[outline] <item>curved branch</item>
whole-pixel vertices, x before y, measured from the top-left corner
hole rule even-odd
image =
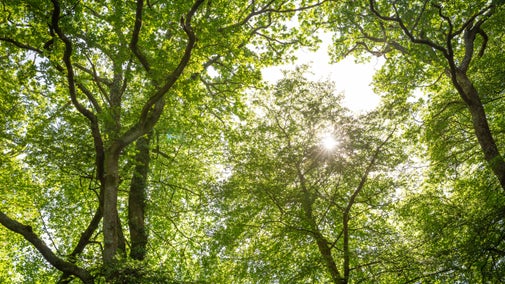
[[[483,9],[473,15],[457,30],[453,33],[453,36],[455,36],[462,33],[464,30],[471,26],[475,19],[481,15],[483,15],[494,7],[495,7],[495,4],[490,4]],[[484,21],[485,23],[485,19],[481,19],[479,22],[479,27]]]
[[[94,232],[95,232],[99,225],[103,215],[102,210],[103,206],[100,204],[95,213],[90,223],[86,229],[81,235],[77,244],[74,249],[69,256],[70,262],[75,262],[77,256],[82,253],[87,245],[91,243],[91,238]],[[72,280],[68,277],[70,277],[70,273],[64,272],[59,281],[60,284],[68,283]]]
[[[245,24],[254,17],[262,14],[269,13],[276,13],[280,14],[285,13],[294,13],[303,11],[311,9],[322,5],[327,2],[331,2],[333,0],[323,0],[313,4],[306,6],[299,7],[295,8],[285,9],[280,9],[270,8],[275,1],[272,0],[264,5],[259,11],[255,9],[254,5],[250,5],[245,9],[251,7],[251,12],[241,21],[237,23],[221,28],[220,31],[225,31],[223,30],[232,29],[241,26]]]
[[[53,5],[54,9],[52,15],[51,21],[51,25],[54,30],[58,36],[64,43],[65,47],[63,58],[67,73],[67,81],[71,100],[76,109],[93,123],[97,122],[96,116],[90,111],[83,106],[77,99],[77,94],[74,77],[75,76],[71,60],[71,56],[73,51],[73,45],[69,38],[64,34],[59,25],[59,21],[61,9],[59,2],[56,0],[52,0]]]
[[[87,270],[83,269],[72,263],[64,260],[54,254],[51,250],[33,231],[31,227],[22,224],[10,218],[0,210],[0,223],[8,229],[12,231],[21,235],[35,247],[49,263],[57,269],[65,273],[72,275],[74,275],[83,281],[84,283],[88,284],[94,283],[94,280],[92,276]]]
[[[80,70],[92,76],[92,77],[100,91],[103,95],[106,95],[104,88],[100,85],[103,84],[109,87],[113,84],[112,83],[109,79],[102,77],[99,76],[96,70],[95,66],[89,57],[87,57],[89,64],[90,64],[92,69],[89,69],[77,63],[73,65]]]
[[[34,47],[27,44],[22,43],[17,41],[10,38],[2,37],[0,37],[0,41],[8,42],[20,48],[36,52],[36,53],[40,54],[44,53],[39,49]]]
[[[395,22],[399,25],[401,29],[409,39],[413,43],[423,44],[442,52],[446,58],[450,58],[450,54],[448,50],[442,46],[432,41],[422,38],[416,38],[411,32],[405,25],[402,19],[396,13],[396,17],[389,17],[381,15],[378,11],[375,6],[375,0],[370,0],[369,5],[370,9],[375,16],[380,19],[384,21]]]
[[[165,104],[163,97],[170,89],[180,77],[186,67],[189,63],[197,39],[192,27],[191,24],[192,19],[198,9],[205,0],[196,0],[191,8],[186,15],[186,17],[181,17],[180,23],[188,38],[188,39],[184,53],[177,67],[167,76],[165,84],[155,92],[143,106],[140,116],[139,121],[121,136],[119,147],[123,147],[129,144],[142,135],[150,131],[162,113]]]
[[[486,32],[479,27],[477,30],[477,33],[482,36],[483,41],[481,45],[480,49],[478,53],[478,56],[481,57],[484,55],[484,52],[487,46],[487,41],[488,43],[489,38]]]
[[[143,0],[139,0],[137,1],[136,10],[136,14],[134,28],[132,35],[132,38],[130,44],[130,48],[134,54],[140,62],[146,71],[149,72],[150,70],[150,65],[146,58],[141,52],[139,49],[137,43],[138,45],[139,36],[142,24],[142,14],[143,10],[144,2]]]
[[[71,57],[73,50],[73,45],[69,38],[64,34],[59,25],[59,19],[61,10],[60,3],[56,0],[52,0],[54,10],[52,11],[51,26],[52,28],[63,42],[65,46],[63,58],[67,73],[67,80],[71,101],[75,108],[90,121],[90,127],[94,141],[96,156],[97,176],[102,182],[103,176],[103,171],[104,149],[97,117],[89,110],[82,105],[77,99],[77,94],[74,75],[73,65],[71,61]]]
[[[100,105],[93,94],[92,93],[85,85],[81,83],[77,83],[77,87],[84,93],[93,106],[95,110],[99,113],[103,112],[102,111],[102,109]]]
[[[467,71],[471,62],[474,52],[474,42],[477,34],[481,35],[483,41],[480,47],[478,54],[479,58],[483,56],[488,41],[488,37],[484,30],[482,30],[481,26],[488,18],[483,18],[473,25],[473,21],[474,17],[473,17],[471,22],[464,23],[466,27],[465,29],[464,36],[465,54],[461,64],[460,63],[460,68],[463,72]],[[490,16],[489,13],[484,16]],[[486,9],[481,11],[481,12],[486,11]]]
[[[447,16],[442,13],[442,6],[437,4],[433,4],[431,5],[438,9],[438,13],[440,17],[446,21],[449,27],[449,30],[446,35],[446,47],[445,52],[443,52],[444,55],[448,61],[450,66],[451,66],[451,70],[455,65],[454,60],[454,53],[452,45],[453,34],[453,30],[454,28],[451,19]]]

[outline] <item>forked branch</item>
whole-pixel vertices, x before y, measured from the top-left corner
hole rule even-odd
[[[404,22],[398,14],[395,6],[395,12],[396,10],[395,16],[391,17],[392,16],[384,16],[378,11],[374,0],[370,0],[369,5],[371,12],[378,18],[384,21],[392,22],[396,22],[399,26],[403,32],[408,38],[411,42],[426,45],[442,52],[446,58],[450,57],[448,50],[444,47],[430,40],[423,38],[419,38],[415,37],[408,27],[406,26]]]
[[[188,64],[197,39],[192,27],[192,19],[196,12],[204,1],[205,0],[196,0],[192,7],[188,12],[185,17],[181,17],[180,25],[186,34],[188,39],[186,45],[185,50],[176,68],[167,75],[165,84],[156,91],[143,106],[140,116],[139,121],[126,132],[121,138],[121,143],[123,147],[129,144],[142,135],[150,131],[159,118],[164,107],[164,96],[169,91],[179,78]]]

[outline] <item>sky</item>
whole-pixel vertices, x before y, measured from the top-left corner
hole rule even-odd
[[[338,92],[343,92],[345,97],[343,103],[347,107],[353,111],[358,113],[370,110],[377,106],[380,99],[373,91],[371,85],[373,74],[379,69],[382,64],[382,60],[373,58],[369,63],[355,63],[354,58],[349,57],[337,63],[329,64],[330,60],[328,53],[328,46],[331,42],[330,37],[323,37],[323,41],[318,52],[312,52],[306,49],[303,49],[296,52],[298,59],[294,65],[285,65],[266,68],[262,70],[263,79],[273,83],[282,78],[282,74],[281,70],[291,69],[297,65],[307,64],[311,67],[310,70],[315,75],[309,79],[318,80],[324,80],[329,79],[334,82]]]

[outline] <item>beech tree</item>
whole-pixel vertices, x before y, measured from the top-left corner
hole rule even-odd
[[[410,139],[411,155],[417,157],[420,165],[427,165],[427,169],[418,174],[416,168],[411,170],[414,179],[406,188],[406,197],[399,205],[401,216],[397,224],[402,227],[411,259],[401,272],[416,271],[408,277],[414,282],[423,279],[437,279],[441,281],[486,282],[503,282],[503,239],[503,230],[499,224],[503,222],[503,194],[505,176],[503,122],[503,63],[503,39],[504,1],[382,1],[372,0],[367,1],[345,1],[334,4],[326,19],[334,33],[333,55],[338,59],[352,53],[359,58],[378,56],[385,58],[383,67],[375,76],[376,91],[382,95],[386,110],[383,115],[409,127],[403,134]]]
[[[438,125],[436,134],[428,130],[427,139],[432,146],[434,158],[443,158],[457,152],[462,140],[468,149],[476,142],[480,149],[481,155],[503,189],[505,189],[505,164],[501,151],[503,140],[500,129],[503,87],[502,80],[503,74],[501,66],[504,61],[501,51],[503,47],[501,24],[504,18],[503,1],[479,1],[470,3],[465,1],[439,2],[435,1],[361,1],[341,2],[332,7],[337,13],[329,12],[328,17],[335,34],[334,54],[338,59],[349,54],[382,56],[386,58],[385,65],[376,77],[377,90],[385,93],[385,99],[391,102],[391,108],[397,110],[394,115],[400,115],[409,109],[409,104],[416,100],[414,93],[415,89],[425,94],[420,96],[426,107],[425,118],[431,126],[434,120]],[[443,134],[454,129],[450,123],[437,123],[445,121],[450,114],[462,113],[464,107],[466,117],[455,118],[464,129],[459,133]],[[446,149],[446,155],[436,155],[442,146]],[[467,136],[467,124],[473,133],[473,139]],[[356,12],[362,16],[355,17]]]
[[[245,5],[240,1],[137,1],[129,3],[81,1],[74,2],[53,0],[49,1],[12,1],[2,3],[0,37],[3,100],[12,102],[10,109],[17,115],[7,112],[3,119],[9,129],[1,136],[10,139],[1,145],[4,152],[21,151],[16,155],[9,156],[10,161],[26,169],[25,178],[32,180],[24,189],[3,186],[3,200],[0,221],[5,228],[22,236],[31,243],[50,265],[63,273],[60,281],[65,283],[76,277],[85,283],[93,283],[97,276],[103,273],[108,281],[119,281],[126,274],[117,259],[122,255],[141,261],[145,258],[148,241],[145,224],[146,183],[149,164],[149,149],[155,127],[164,113],[168,115],[182,105],[200,106],[200,114],[212,113],[217,116],[225,115],[240,104],[238,94],[241,89],[259,79],[259,67],[280,61],[289,47],[309,43],[311,34],[306,30],[287,29],[285,25],[294,15],[322,3],[312,2],[298,8],[292,1],[253,1]],[[26,191],[36,188],[33,193],[41,203],[34,205],[42,216],[38,226],[19,215],[31,204],[15,204],[13,200],[15,191]],[[58,240],[51,235],[63,225],[64,219],[78,227],[61,230]],[[102,272],[92,273],[90,265],[96,264],[97,253],[101,254]],[[132,170],[125,170],[129,159]],[[123,232],[128,223],[129,233]]]
[[[0,214],[0,283],[163,283],[180,282],[239,283],[266,282],[401,283],[436,282],[495,283],[505,282],[504,201],[505,178],[504,137],[504,0],[457,1],[389,1],[271,0],[113,1],[13,0],[0,3]],[[380,106],[369,113],[357,115],[347,111],[331,83],[307,81],[301,67],[271,87],[261,81],[261,67],[290,62],[297,47],[317,48],[319,28],[334,33],[331,53],[336,61],[352,54],[359,62],[376,55],[385,59],[374,80],[375,91],[383,98]]]
[[[380,122],[373,113],[354,118],[341,104],[341,97],[336,94],[334,86],[327,82],[309,82],[301,69],[287,74],[275,86],[252,97],[251,108],[253,113],[251,118],[243,121],[237,131],[240,138],[234,137],[230,138],[231,177],[226,181],[220,195],[223,215],[221,225],[215,234],[223,241],[215,248],[226,266],[235,267],[235,276],[239,275],[238,281],[265,282],[316,282],[347,283],[363,281],[383,282],[392,271],[379,272],[381,267],[388,267],[388,262],[384,257],[392,248],[395,237],[395,228],[388,223],[396,186],[399,181],[391,177],[394,167],[403,160],[394,127],[386,122]]]

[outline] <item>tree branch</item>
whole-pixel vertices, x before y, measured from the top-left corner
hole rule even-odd
[[[299,12],[310,9],[320,6],[324,3],[334,1],[332,0],[325,0],[315,3],[311,5],[295,8],[289,9],[281,9],[269,8],[276,1],[272,0],[267,3],[259,10],[255,9],[254,5],[250,5],[245,9],[251,7],[251,12],[241,21],[237,23],[221,28],[220,31],[225,31],[223,30],[232,29],[241,26],[245,24],[254,17],[262,14],[269,13],[294,13]]]
[[[188,38],[188,39],[184,53],[178,65],[166,78],[166,83],[154,93],[144,105],[140,115],[139,121],[120,137],[121,146],[123,147],[129,144],[142,135],[150,131],[162,113],[165,103],[162,97],[166,94],[179,78],[188,64],[197,39],[192,27],[191,24],[192,19],[198,9],[205,0],[196,0],[191,8],[186,15],[186,17],[181,17],[180,23]]]
[[[442,13],[442,6],[437,4],[433,4],[431,5],[438,9],[438,13],[440,17],[446,21],[449,27],[449,30],[446,35],[446,53],[444,53],[444,55],[452,66],[454,63],[454,55],[452,46],[453,32],[454,27],[450,18]]]
[[[357,187],[351,196],[343,213],[343,250],[344,264],[343,262],[344,270],[344,279],[349,279],[350,271],[350,266],[349,243],[349,228],[350,212],[352,207],[355,203],[355,200],[360,193],[363,189],[370,173],[373,168],[376,164],[376,161],[383,147],[389,140],[395,132],[395,128],[382,143],[377,147],[364,172]]]
[[[453,36],[455,36],[462,33],[462,32],[470,26],[471,26],[475,19],[481,15],[482,15],[491,10],[491,9],[496,6],[494,4],[490,4],[483,9],[473,15],[457,30],[453,33]],[[480,20],[479,22],[483,21],[482,22],[481,24],[486,20]]]
[[[104,149],[97,117],[89,110],[84,107],[77,99],[76,89],[75,85],[73,65],[71,61],[72,49],[73,51],[72,43],[68,37],[64,34],[59,25],[59,20],[61,9],[58,0],[52,0],[54,10],[52,11],[51,26],[61,40],[64,42],[65,48],[63,59],[67,73],[67,80],[71,101],[75,108],[90,121],[90,127],[94,141],[96,155],[97,177],[103,182],[103,169]]]
[[[2,37],[0,37],[0,41],[8,42],[20,48],[27,50],[33,51],[39,54],[43,54],[42,50],[39,49],[34,47],[27,44],[22,43],[17,41],[10,38]]]
[[[446,58],[449,56],[448,50],[442,46],[431,41],[426,39],[420,38],[416,38],[406,26],[399,16],[396,11],[396,17],[389,17],[381,15],[378,11],[375,6],[375,0],[370,0],[369,5],[370,9],[375,16],[382,20],[392,22],[396,22],[411,42],[416,43],[423,44],[433,48],[442,52]]]
[[[80,279],[86,284],[95,282],[91,274],[85,269],[81,268],[74,264],[64,260],[54,254],[51,250],[33,231],[31,227],[22,224],[10,218],[0,210],[0,223],[8,229],[12,231],[21,235],[35,247],[49,263],[57,269],[65,273],[72,275],[74,275]]]
[[[81,83],[77,83],[77,87],[84,93],[93,106],[95,110],[99,113],[103,112],[102,111],[102,109],[100,105],[92,93],[85,85]]]
[[[486,33],[481,29],[482,24],[488,19],[486,18],[481,19],[473,26],[473,20],[476,17],[472,17],[472,21],[465,23],[466,28],[464,30],[464,36],[465,54],[461,64],[460,64],[459,68],[465,73],[468,69],[470,64],[473,57],[474,49],[474,42],[477,34],[481,35],[483,39],[478,55],[479,57],[483,56],[485,49],[487,45],[488,37]],[[486,9],[480,11],[481,12],[488,10]]]
[[[77,256],[83,252],[85,247],[89,244],[92,236],[98,227],[100,222],[102,218],[102,205],[100,204],[95,213],[90,223],[84,232],[82,233],[78,242],[74,249],[69,256],[69,258],[72,263],[75,262]],[[70,283],[71,279],[70,277],[70,273],[64,272],[59,281],[60,284]]]
[[[74,76],[75,76],[71,60],[71,56],[73,51],[73,47],[72,43],[68,37],[64,34],[59,25],[59,20],[61,9],[58,0],[52,0],[53,5],[54,9],[52,15],[51,26],[54,30],[58,36],[64,43],[65,47],[63,58],[67,73],[67,81],[71,100],[76,109],[93,123],[97,123],[97,119],[95,115],[90,111],[83,106],[77,99],[77,92],[76,92]]]
[[[142,0],[137,0],[136,11],[135,21],[134,28],[132,35],[132,38],[130,44],[130,48],[136,57],[140,62],[146,71],[149,72],[150,70],[150,65],[146,58],[139,49],[137,43],[138,45],[139,36],[142,24],[142,16],[144,1]]]
[[[74,64],[75,67],[79,69],[92,76],[94,81],[100,83],[105,84],[105,85],[110,87],[112,84],[112,82],[106,78],[100,77],[97,74],[95,66],[89,58],[88,57],[88,62],[91,64],[92,68],[93,69],[89,69],[79,64]],[[101,88],[103,93],[105,93],[105,91]]]

